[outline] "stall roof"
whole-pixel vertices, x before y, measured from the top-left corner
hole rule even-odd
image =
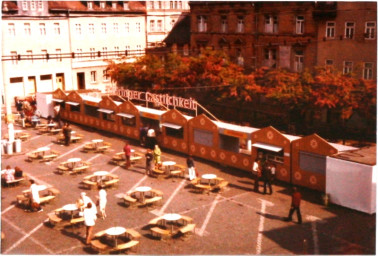
[[[289,141],[293,141],[301,138],[303,137],[293,135],[283,134],[282,135],[288,139]]]
[[[95,97],[86,95],[81,95],[82,99],[86,101],[89,101],[98,103],[103,99]]]
[[[158,110],[156,109],[148,108],[140,106],[136,106],[137,109],[141,112],[151,113],[152,114],[159,115],[159,116],[166,112],[167,111]]]
[[[106,109],[99,108],[101,109],[97,109],[97,111],[102,112],[107,114],[111,114],[115,111],[112,110]]]
[[[166,122],[161,124],[163,125],[161,126],[164,126],[170,128],[175,129],[177,130],[182,128],[182,126],[180,125],[175,124]]]
[[[134,118],[135,116],[135,115],[123,113],[117,113],[116,115],[128,118]]]
[[[351,146],[344,145],[335,143],[328,143],[335,148],[340,152],[346,151],[357,150],[358,148]]]
[[[185,120],[189,120],[193,118],[192,116],[182,115],[187,119]]]
[[[115,101],[114,101],[117,106],[121,105],[122,103],[123,102]]]
[[[276,146],[264,143],[255,143],[251,145],[254,147],[256,147],[264,149],[271,151],[278,152],[284,149],[281,147]]]
[[[76,106],[80,105],[80,103],[67,101],[66,103],[70,105]]]
[[[376,165],[376,146],[374,143],[373,145],[367,146],[360,148],[358,148],[355,150],[345,152],[341,152],[332,156],[331,157],[345,160],[359,163],[373,166]]]
[[[241,126],[227,123],[218,121],[212,121],[219,127],[217,128],[222,128],[224,129],[236,131],[248,134],[250,134],[260,129],[257,128],[254,128],[245,126]]]
[[[53,98],[52,101],[59,102],[64,102],[64,100],[60,99]]]

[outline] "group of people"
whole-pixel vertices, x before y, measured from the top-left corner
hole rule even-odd
[[[1,171],[1,175],[2,183],[3,186],[15,180],[15,179],[23,177],[23,171],[18,167],[16,166],[13,170],[10,165],[7,165],[5,169]]]
[[[147,175],[151,175],[153,170],[156,168],[159,168],[161,165],[161,155],[162,153],[160,147],[156,144],[153,150],[152,151],[149,147],[146,151],[145,157],[146,161],[146,173]]]
[[[152,150],[153,150],[156,144],[157,144],[156,133],[155,129],[150,125],[146,126],[142,125],[142,126],[140,129],[140,145],[148,148]]]

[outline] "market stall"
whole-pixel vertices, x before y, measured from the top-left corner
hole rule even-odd
[[[140,106],[136,106],[139,112],[140,120],[139,126],[142,127],[147,127],[151,128],[155,131],[156,139],[159,144],[161,143],[160,132],[161,134],[161,117],[166,111],[150,108],[148,108]]]
[[[116,114],[116,123],[119,128],[119,130],[114,132],[134,139],[139,139],[140,120],[139,111],[133,103],[129,101],[124,101],[123,103],[119,105],[118,110]]]
[[[81,121],[83,118],[83,116],[81,108],[83,101],[82,97],[80,96],[78,92],[74,91],[73,91],[67,95],[65,103],[65,108],[61,110],[61,117],[69,121],[79,123],[84,123]]]
[[[161,117],[161,124],[162,128],[161,139],[163,147],[172,149],[179,152],[188,153],[188,121],[194,117],[184,115],[176,109],[172,109],[164,113]]]
[[[111,100],[113,99],[108,96],[104,96],[100,102],[99,102],[97,111],[100,113],[99,120],[100,118],[100,129],[116,133],[119,133],[119,126],[117,125],[116,118],[116,114],[118,111],[118,107],[122,102]]]
[[[292,146],[292,184],[298,185],[325,192],[326,180],[326,170],[327,156],[331,156],[338,153],[356,149],[356,148],[328,142],[316,134],[313,134],[293,141]]]
[[[280,132],[273,127],[269,126],[259,130],[253,133],[252,138],[253,143],[252,146],[252,161],[255,161],[256,157],[261,157],[265,160],[273,163],[276,167],[276,179],[281,180],[286,182],[290,182],[290,174],[291,166],[290,155],[291,147],[290,145],[293,140],[301,138],[297,136],[287,135]]]

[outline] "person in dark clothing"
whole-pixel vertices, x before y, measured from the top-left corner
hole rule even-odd
[[[262,177],[264,184],[264,194],[266,194],[267,186],[269,189],[269,194],[272,194],[273,190],[272,189],[272,182],[274,175],[275,170],[274,166],[270,163],[267,163],[263,166],[262,171]]]
[[[189,174],[189,179],[192,180],[196,178],[196,173],[194,164],[194,160],[193,160],[192,156],[189,156],[186,161],[187,163],[188,170]]]
[[[130,161],[131,155],[131,148],[128,141],[127,142],[126,140],[125,145],[123,149],[125,154],[126,163],[125,165],[126,169],[130,167],[131,163]]]
[[[288,217],[284,219],[286,220],[284,221],[292,221],[292,216],[294,212],[295,210],[297,214],[298,224],[301,224],[302,222],[302,218],[300,210],[301,197],[302,197],[300,192],[298,191],[297,187],[293,187],[293,191],[292,198],[291,206]]]
[[[20,116],[21,119],[24,118],[25,115],[23,109],[23,105],[22,101],[19,100],[18,97],[15,97],[15,104],[17,112],[21,115]]]
[[[142,146],[146,146],[146,142],[148,127],[146,126],[144,126],[140,128],[140,145]]]
[[[146,161],[146,175],[151,175],[152,173],[152,171],[155,166],[154,162],[154,158],[152,150],[148,149],[147,150],[147,151],[145,155]]]
[[[66,147],[67,146],[69,146],[70,145],[71,135],[72,130],[69,124],[67,122],[63,128],[63,133]]]

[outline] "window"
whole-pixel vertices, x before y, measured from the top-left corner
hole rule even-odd
[[[81,24],[75,24],[75,30],[77,35],[81,35]]]
[[[241,33],[245,32],[244,31],[244,18],[243,16],[239,16],[238,19],[237,27],[236,32]]]
[[[89,9],[93,9],[93,2],[92,1],[88,1],[87,4],[87,8]]]
[[[38,1],[38,10],[41,11],[43,10],[43,2],[42,1]]]
[[[334,62],[332,59],[328,59],[325,61],[325,65],[328,66],[333,66]]]
[[[355,23],[353,22],[346,22],[345,27],[345,38],[353,39],[354,35],[354,31]]]
[[[95,50],[95,48],[90,48],[90,59],[95,59],[96,55]]]
[[[227,16],[222,16],[221,19],[221,32],[223,33],[227,33],[228,31],[228,23]]]
[[[373,78],[373,63],[364,63],[363,75],[363,79],[368,80],[372,80]]]
[[[39,26],[40,31],[40,35],[46,35],[46,31],[45,24],[44,23],[40,23]]]
[[[244,57],[243,57],[241,49],[237,49],[237,64],[240,66],[244,66]]]
[[[140,45],[136,45],[137,52],[138,54],[142,54],[142,46]]]
[[[302,72],[303,70],[303,66],[304,58],[303,51],[300,51],[296,52],[296,53],[294,57],[294,70],[297,72]]]
[[[113,25],[114,33],[118,33],[118,23],[113,23]]]
[[[28,9],[28,1],[22,1],[22,10],[27,11]]]
[[[79,103],[75,103],[75,105],[71,104],[70,105],[70,111],[73,112],[81,112],[80,104]]]
[[[101,9],[105,9],[106,5],[106,2],[105,1],[101,1],[100,3],[100,7]]]
[[[115,54],[116,56],[120,56],[119,47],[117,46],[114,47]]]
[[[62,58],[61,49],[56,49],[56,52],[57,62],[62,62]]]
[[[127,2],[123,2],[123,6],[124,10],[129,10],[129,3]]]
[[[43,58],[42,60],[45,64],[47,61],[47,50],[41,50],[42,54],[42,58]]]
[[[51,80],[52,79],[52,75],[40,75],[40,80]]]
[[[32,0],[30,3],[30,9],[32,10],[36,10],[36,2]]]
[[[182,9],[182,1],[177,1],[177,7],[178,9]]]
[[[198,16],[197,19],[197,26],[198,32],[206,32],[207,30],[207,17],[205,16]]]
[[[365,25],[365,39],[375,39],[376,25],[377,24],[373,21],[374,22],[366,22]]]
[[[88,23],[88,28],[89,34],[94,34],[95,33],[94,29],[94,25],[95,24],[91,23],[89,25]]]
[[[170,9],[173,9],[174,7],[173,1],[170,1]]]
[[[56,35],[60,35],[60,24],[58,23],[54,23],[54,34]]]
[[[173,128],[165,126],[164,129],[165,127],[165,132],[167,136],[181,139],[184,137],[183,132],[183,127],[182,127],[178,129],[177,128]]]
[[[335,36],[335,22],[327,22],[326,25],[326,38],[334,38]]]
[[[80,48],[79,47],[76,51],[76,55],[78,59],[81,59],[82,57],[82,49]]]
[[[154,4],[153,1],[148,1],[148,5],[149,9],[153,9],[154,8]]]
[[[96,71],[92,71],[90,72],[91,78],[91,83],[96,83],[97,82]]]
[[[84,104],[84,110],[85,114],[92,117],[99,118],[99,114],[98,107],[93,106]]]
[[[136,126],[136,118],[135,116],[130,118],[128,117],[126,117],[122,116],[121,119],[122,124],[127,126],[134,127]]]
[[[303,34],[304,32],[304,16],[296,16],[296,34]]]
[[[162,24],[162,20],[158,20],[157,23],[157,31],[159,32],[163,31]]]
[[[126,32],[130,32],[130,25],[127,21],[127,23],[125,23],[125,28]]]
[[[116,2],[112,2],[112,7],[113,9],[117,9],[117,3]]]
[[[183,54],[184,56],[188,56],[189,54],[189,47],[186,43],[183,47]]]
[[[17,51],[11,51],[12,64],[17,64],[18,62],[18,60]]]
[[[104,34],[108,33],[107,32],[106,23],[102,23],[101,26],[103,35]]]
[[[106,113],[102,112],[102,119],[108,121],[115,122],[115,116],[114,112],[112,113]]]
[[[158,9],[162,9],[162,1],[158,1]]]
[[[56,58],[57,62],[61,62],[62,60],[62,58],[61,49],[56,49]]]
[[[170,24],[170,26],[172,29],[176,21],[175,19],[171,19]]]
[[[352,72],[353,68],[353,62],[349,61],[344,61],[343,70],[343,74],[348,74]]]
[[[278,20],[277,16],[270,15],[266,15],[265,17],[265,21],[264,30],[266,33],[277,33],[278,31]]]
[[[141,32],[141,24],[142,23],[138,22],[136,24],[136,32]]]
[[[102,47],[102,54],[104,59],[105,57],[105,60],[108,56],[106,55],[108,55],[107,51],[107,47]]]
[[[103,81],[109,81],[109,77],[110,77],[108,73],[108,70],[104,69],[106,70],[103,70]]]
[[[154,20],[150,20],[150,32],[155,32],[155,21]]]
[[[15,36],[15,24],[13,23],[9,23],[8,26],[8,34],[11,36]]]
[[[24,29],[25,35],[31,35],[31,30],[30,23],[24,23]]]
[[[32,50],[28,50],[26,51],[27,55],[27,59],[31,60],[32,64],[33,62],[33,54]]]
[[[276,49],[265,49],[265,59],[268,60],[276,60]]]

